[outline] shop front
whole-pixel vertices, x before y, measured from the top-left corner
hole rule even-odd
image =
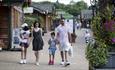
[[[0,48],[5,48],[5,49],[10,47],[7,46],[10,46],[10,39],[11,41],[10,37],[11,39],[10,26],[10,22],[11,18],[10,15],[11,11],[10,7],[6,6],[0,6],[0,44],[1,44]]]

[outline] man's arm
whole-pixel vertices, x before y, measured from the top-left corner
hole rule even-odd
[[[59,44],[59,32],[57,32],[56,39],[57,44]]]
[[[72,43],[72,39],[71,34],[69,31],[68,34],[69,42]]]

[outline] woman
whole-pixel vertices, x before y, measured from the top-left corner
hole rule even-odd
[[[34,25],[33,32],[33,50],[35,53],[36,61],[36,65],[39,65],[39,51],[43,49],[43,46],[44,42],[43,44],[42,33],[42,29],[40,28],[40,24],[39,23],[35,21],[33,27]]]

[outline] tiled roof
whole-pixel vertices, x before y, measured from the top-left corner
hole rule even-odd
[[[68,19],[73,18],[73,15],[70,14],[60,9],[57,9],[56,12],[57,15],[56,18],[61,18],[61,14],[63,18]]]
[[[48,3],[47,1],[47,3],[45,2],[43,3],[32,3],[31,5],[33,8],[41,13],[45,14],[47,12],[48,13],[52,13],[53,11],[54,5],[52,3]]]

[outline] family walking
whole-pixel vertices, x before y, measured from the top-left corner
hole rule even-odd
[[[48,47],[49,55],[49,60],[48,64],[50,65],[54,65],[55,55],[55,51],[56,51],[58,47],[57,44],[59,45],[59,49],[61,57],[61,63],[59,64],[67,66],[71,64],[70,63],[68,59],[68,51],[70,50],[72,39],[71,41],[72,37],[71,39],[71,33],[68,27],[64,22],[64,19],[60,19],[60,25],[56,28],[55,32],[51,32],[50,36],[51,34],[51,36],[49,40],[48,39],[49,49]],[[25,64],[27,63],[26,59],[27,49],[29,46],[30,42],[30,38],[29,38],[31,32],[32,37],[32,45],[36,60],[35,59],[35,64],[38,65],[39,65],[39,58],[40,58],[39,54],[40,52],[38,51],[43,50],[44,42],[43,43],[42,32],[42,28],[40,27],[40,23],[39,23],[35,21],[33,25],[32,31],[30,32],[30,31],[27,24],[25,22],[22,26],[22,30],[21,28],[20,36],[21,40],[20,39],[21,53],[21,57],[20,64]]]

